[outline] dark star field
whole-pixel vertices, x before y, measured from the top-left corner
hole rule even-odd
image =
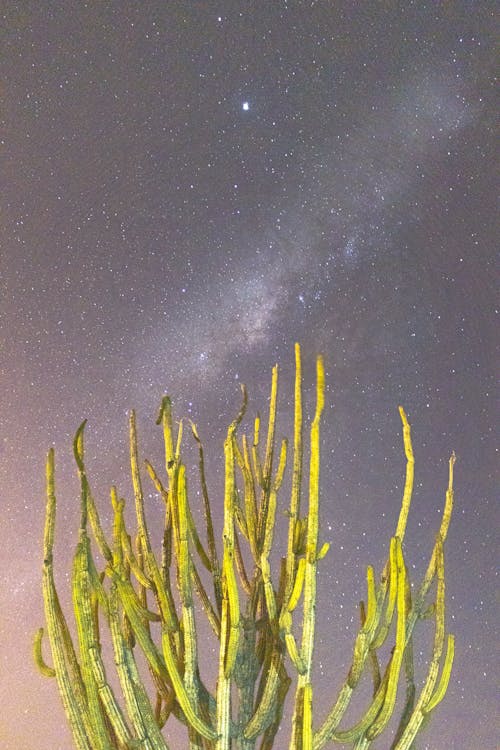
[[[280,367],[279,435],[290,434],[293,405],[293,342],[302,343],[308,420],[314,405],[314,356],[324,354],[327,386],[321,443],[321,540],[332,544],[320,566],[314,709],[317,725],[332,705],[349,666],[369,562],[380,572],[397,519],[406,467],[397,405],[405,407],[412,427],[417,476],[405,550],[412,581],[421,582],[441,519],[450,453],[456,451],[455,507],[446,547],[447,629],[456,635],[456,658],[448,693],[417,745],[422,750],[494,750],[499,743],[498,696],[498,507],[495,441],[495,372],[499,372],[495,314],[496,182],[494,71],[498,16],[491,2],[221,1],[6,2],[0,8],[0,380],[1,577],[0,582],[0,744],[3,750],[69,750],[72,742],[55,682],[39,675],[32,661],[32,636],[44,621],[41,585],[45,455],[55,445],[58,508],[55,561],[64,609],[70,609],[69,570],[78,530],[78,487],[71,449],[72,436],[85,417],[88,473],[107,531],[111,524],[109,487],[113,482],[130,502],[127,450],[127,412],[137,409],[142,457],[161,456],[161,435],[154,423],[162,394],[172,396],[176,418],[191,417],[204,441],[215,521],[221,527],[224,433],[240,407],[240,382],[250,391],[246,432],[256,411],[266,412],[273,363]],[[423,671],[431,654],[426,626],[414,649]],[[153,527],[162,521],[161,503],[151,490],[147,512]],[[184,732],[173,722],[167,734],[174,748],[187,746]],[[197,505],[194,453],[186,433],[187,464]],[[285,725],[278,741],[288,746]]]

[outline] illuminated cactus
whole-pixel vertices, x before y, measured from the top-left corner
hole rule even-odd
[[[270,562],[278,494],[285,471],[288,449],[285,439],[275,455],[278,370],[273,368],[266,446],[262,453],[260,417],[255,418],[253,442],[236,437],[248,403],[244,386],[241,411],[229,427],[224,445],[225,478],[222,550],[217,549],[205,476],[203,447],[195,424],[190,427],[199,451],[199,466],[207,542],[202,542],[188,503],[185,465],[181,462],[182,422],[174,436],[170,398],[163,398],[157,424],[162,424],[165,450],[166,480],[146,460],[145,469],[164,504],[165,520],[160,560],[153,552],[146,522],[134,412],[130,418],[130,454],[137,526],[133,543],[126,528],[123,501],[113,486],[110,496],[114,515],[112,544],[107,542],[86,474],[83,442],[84,422],[75,434],[74,453],[81,484],[81,523],[73,565],[72,588],[78,647],[74,646],[54,583],[53,552],[55,522],[54,451],[50,449],[47,461],[47,504],[44,540],[43,592],[53,668],[42,657],[43,628],[35,636],[35,659],[43,675],[56,677],[77,750],[169,750],[161,729],[172,714],[186,726],[189,750],[255,750],[272,750],[290,686],[295,683],[289,750],[319,750],[334,743],[363,750],[386,729],[394,711],[402,670],[406,680],[406,701],[395,735],[387,740],[393,750],[410,750],[416,736],[446,692],[453,660],[454,636],[448,635],[445,656],[445,589],[443,549],[453,504],[453,454],[449,462],[449,481],[442,521],[425,575],[416,595],[412,596],[402,549],[413,486],[414,462],[408,420],[400,407],[406,460],[406,478],[398,524],[378,583],[372,566],[367,567],[367,600],[361,603],[361,625],[355,640],[351,666],[331,711],[316,730],[313,726],[314,695],[311,679],[314,649],[317,563],[329,551],[327,542],[319,547],[319,467],[320,423],[324,400],[324,371],[321,357],[317,358],[316,408],[311,427],[307,509],[302,509],[303,441],[300,348],[296,345],[293,459],[286,554],[282,559],[277,586],[273,581]],[[202,608],[220,646],[216,690],[209,690],[200,677],[196,621]],[[418,619],[430,615],[435,621],[434,646],[427,675],[418,697],[413,677],[412,632]],[[364,670],[373,671],[373,697],[360,719],[350,728],[339,727]],[[101,654],[100,626],[108,625],[122,695],[118,701],[106,675],[106,661]],[[136,651],[142,650],[156,695],[151,699],[136,661]],[[380,668],[377,652],[390,636],[395,642],[384,669]],[[98,573],[87,526],[106,565]],[[213,594],[208,594],[199,571],[200,563],[213,581]],[[436,579],[436,599],[429,607],[428,592]],[[302,623],[293,622],[299,603]],[[195,596],[200,603],[195,617]]]

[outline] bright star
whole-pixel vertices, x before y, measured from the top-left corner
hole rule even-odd
[[[242,103],[242,108],[244,111],[248,111],[249,109],[249,103],[250,102],[246,101]]]

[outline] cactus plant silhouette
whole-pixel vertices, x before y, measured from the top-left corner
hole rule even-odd
[[[225,438],[224,516],[221,548],[217,546],[205,474],[205,453],[195,424],[190,426],[198,448],[206,542],[193,521],[181,451],[183,422],[174,436],[171,400],[164,396],[157,423],[163,427],[165,470],[163,477],[147,460],[143,466],[164,504],[165,518],[160,557],[154,554],[146,519],[134,412],[130,417],[130,459],[137,526],[132,539],[125,522],[125,502],[112,487],[111,500],[114,517],[112,542],[106,539],[87,476],[84,458],[84,421],[74,438],[74,455],[81,483],[81,517],[78,542],[73,562],[72,587],[77,646],[73,641],[55,586],[53,554],[56,507],[53,448],[47,453],[47,502],[44,538],[43,597],[53,667],[42,656],[43,627],[36,633],[34,651],[41,673],[56,679],[77,750],[169,750],[162,729],[172,715],[185,725],[189,750],[273,749],[289,692],[292,705],[289,750],[320,750],[335,743],[363,750],[384,732],[392,750],[408,750],[446,692],[453,662],[454,636],[445,636],[445,584],[443,551],[453,504],[453,453],[449,462],[449,481],[441,524],[424,578],[413,593],[402,548],[413,489],[414,461],[408,419],[400,406],[407,474],[395,535],[390,539],[387,561],[378,577],[368,565],[366,603],[361,603],[361,624],[354,641],[352,662],[338,696],[323,722],[315,729],[312,676],[317,602],[316,584],[318,563],[327,555],[328,544],[319,542],[320,429],[325,390],[323,360],[316,358],[316,409],[310,428],[308,492],[303,491],[304,464],[301,360],[300,346],[296,345],[293,454],[286,549],[277,581],[272,576],[270,557],[273,547],[278,493],[282,484],[289,450],[286,439],[276,448],[275,433],[279,369],[273,368],[266,445],[261,449],[261,418],[255,418],[253,440],[237,434],[247,406],[247,391],[242,387],[243,403]],[[202,609],[219,644],[218,671],[215,687],[206,685],[201,677],[198,617]],[[434,639],[427,672],[418,688],[415,684],[412,641],[415,625],[424,616],[434,619]],[[373,696],[360,717],[351,727],[341,728],[343,717],[365,671],[372,673]],[[101,626],[109,629],[121,697],[109,682],[101,641]],[[400,683],[406,682],[404,705],[395,729],[393,718]],[[394,641],[383,668],[378,657],[382,645]],[[104,562],[104,570],[98,572],[94,544]],[[149,684],[140,671],[144,662],[150,671]],[[202,578],[209,577],[213,590],[210,594]]]

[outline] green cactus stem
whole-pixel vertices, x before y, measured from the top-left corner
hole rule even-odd
[[[413,488],[415,467],[409,421],[400,406],[406,474],[399,518],[388,546],[387,559],[378,575],[372,565],[366,567],[366,601],[360,603],[360,624],[354,640],[351,664],[329,713],[318,723],[312,678],[317,607],[317,571],[330,546],[320,535],[320,431],[325,399],[325,375],[322,357],[316,360],[316,409],[310,426],[307,492],[303,486],[304,458],[301,350],[295,345],[295,365],[293,444],[277,439],[279,388],[278,366],[273,367],[267,425],[257,415],[251,436],[240,434],[249,399],[243,386],[241,408],[228,428],[224,444],[223,523],[221,545],[217,544],[205,467],[205,451],[196,424],[189,424],[199,459],[199,482],[204,524],[195,523],[189,496],[190,479],[182,457],[183,421],[174,433],[171,398],[163,397],[157,421],[163,432],[165,467],[163,473],[140,459],[135,412],[130,414],[129,433],[133,501],[128,504],[112,486],[113,537],[107,540],[86,472],[84,449],[84,421],[76,432],[73,448],[80,484],[80,529],[73,561],[72,588],[76,638],[72,638],[55,586],[53,556],[56,513],[54,450],[48,452],[46,474],[47,492],[42,585],[47,633],[53,664],[42,655],[43,627],[36,631],[33,656],[42,676],[55,677],[77,750],[170,750],[162,730],[173,719],[185,727],[188,750],[273,750],[289,693],[292,702],[289,750],[318,750],[336,744],[366,750],[382,735],[392,750],[410,750],[447,692],[453,662],[454,637],[446,633],[444,546],[452,513],[454,453],[450,458],[448,483],[442,520],[423,580],[412,595],[404,549],[404,541]],[[420,686],[414,682],[413,632],[424,617],[434,620],[434,640],[428,668]],[[143,472],[157,494],[163,517],[163,535],[158,555],[153,548],[146,518]],[[219,652],[216,684],[204,684],[199,619],[206,617]],[[274,571],[279,499],[290,462],[286,545],[278,571]],[[372,673],[373,694],[351,726],[345,726],[344,716],[365,672]],[[107,627],[121,694],[112,685],[101,639],[103,629]],[[389,733],[402,682],[407,692],[396,729]],[[382,646],[393,646],[384,664],[380,655]]]

